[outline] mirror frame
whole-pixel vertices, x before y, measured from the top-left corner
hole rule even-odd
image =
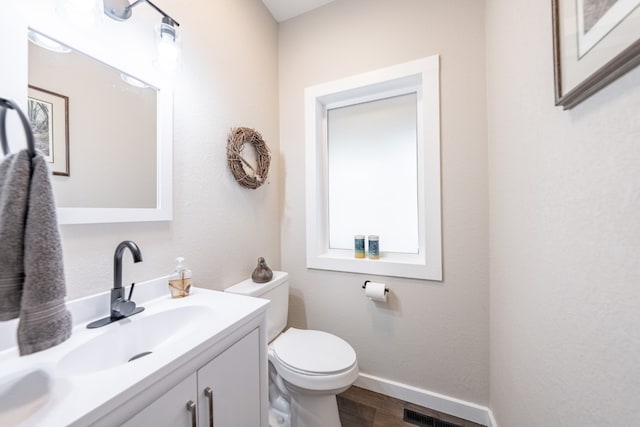
[[[28,25],[24,34],[26,39],[28,30],[33,30],[65,45],[103,64],[132,76],[152,86],[157,88],[157,152],[156,208],[57,208],[59,224],[86,224],[157,221],[171,221],[173,214],[173,194],[172,190],[173,164],[173,90],[170,80],[152,67],[150,59],[143,55],[136,55],[140,48],[151,53],[151,48],[143,42],[133,42],[129,39],[110,43],[110,39],[114,34],[107,29],[101,28],[97,31],[90,29],[81,30],[67,28],[58,22],[41,18],[43,14],[27,16]],[[144,57],[146,61],[144,65],[140,57]]]

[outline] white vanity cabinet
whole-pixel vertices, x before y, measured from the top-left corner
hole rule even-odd
[[[199,370],[197,377],[198,389],[199,427],[255,427],[261,425],[260,374],[259,345],[259,338],[258,331],[254,330]]]
[[[123,424],[123,427],[157,426],[178,427],[256,427],[262,425],[260,383],[260,338],[258,328],[246,335],[143,409]]]
[[[197,391],[197,378],[195,373],[194,373],[175,386],[122,425],[124,427],[163,426],[187,427],[191,425],[192,414],[187,410],[187,402],[195,402]]]

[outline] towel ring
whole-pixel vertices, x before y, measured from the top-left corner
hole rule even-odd
[[[34,157],[36,153],[35,150],[35,143],[34,138],[29,121],[17,104],[10,100],[2,98],[0,98],[0,142],[4,155],[8,155],[10,151],[6,134],[6,115],[7,109],[15,110],[18,114],[22,123],[25,133],[27,141],[27,145],[30,156]]]

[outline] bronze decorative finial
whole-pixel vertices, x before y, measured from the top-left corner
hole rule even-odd
[[[264,283],[268,282],[272,279],[273,275],[272,270],[268,266],[264,258],[259,256],[257,266],[254,270],[251,276],[253,282],[260,283]]]

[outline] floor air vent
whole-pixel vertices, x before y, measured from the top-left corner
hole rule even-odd
[[[408,423],[413,424],[418,426],[435,427],[462,427],[460,425],[440,420],[436,418],[405,408],[404,411],[404,416],[403,420]]]

